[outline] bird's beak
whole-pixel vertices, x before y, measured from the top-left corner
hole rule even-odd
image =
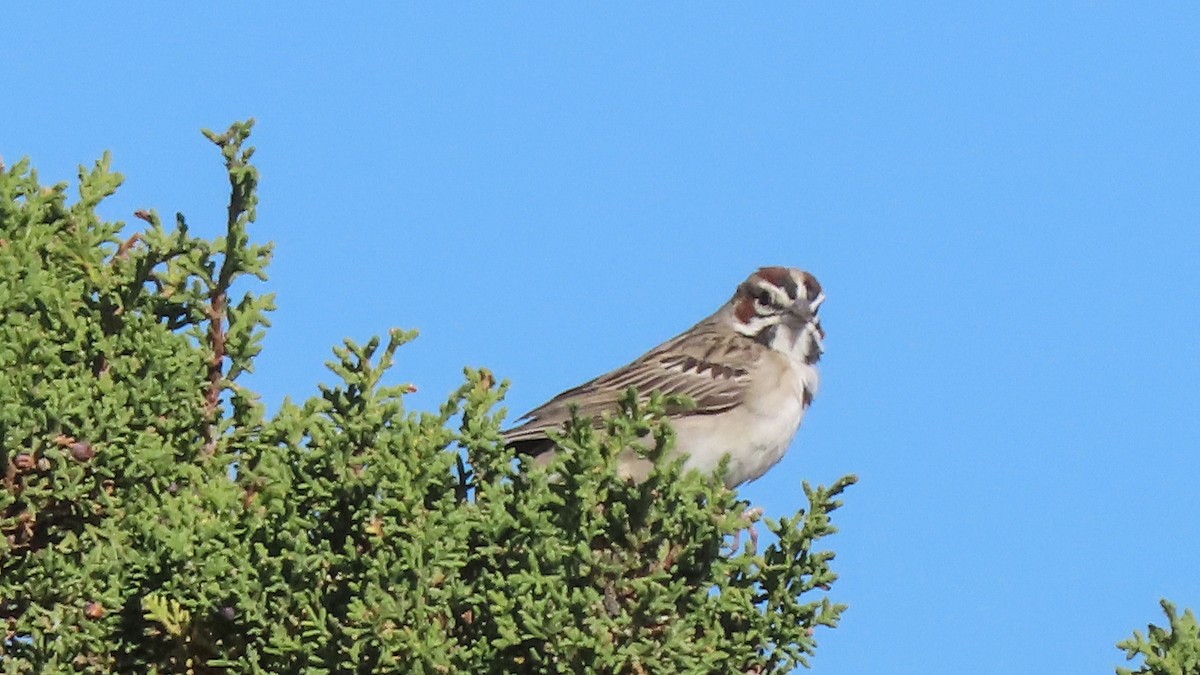
[[[791,305],[790,312],[802,321],[806,323],[815,321],[818,310],[825,300],[826,295],[822,292],[810,302],[803,298],[799,299]]]
[[[821,354],[824,350],[823,343],[825,332],[821,324],[818,310],[827,297],[821,292],[810,302],[798,301],[792,305],[792,311],[805,325],[805,332],[811,334],[816,351]]]

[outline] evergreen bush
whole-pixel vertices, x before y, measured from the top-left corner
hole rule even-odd
[[[222,152],[231,185],[225,236],[210,240],[192,236],[182,214],[167,226],[155,211],[138,211],[141,231],[98,218],[95,207],[121,185],[107,155],[79,177],[79,199],[69,204],[66,184],[43,187],[26,159],[0,172],[0,574],[0,668],[3,672],[272,673],[478,672],[731,673],[788,672],[815,653],[814,628],[835,626],[844,608],[828,599],[833,553],[813,548],[834,529],[829,520],[850,475],[827,488],[803,486],[809,505],[794,515],[762,523],[776,538],[762,550],[733,538],[746,526],[745,503],[713,477],[681,472],[678,462],[661,461],[650,479],[635,486],[616,477],[614,456],[649,434],[660,456],[672,443],[661,397],[630,394],[600,429],[576,420],[562,433],[560,457],[543,472],[505,448],[500,437],[504,388],[486,369],[466,369],[464,383],[437,412],[409,412],[403,402],[412,387],[384,382],[398,347],[415,336],[404,331],[338,347],[329,366],[339,381],[302,403],[285,401],[273,415],[241,381],[260,352],[273,296],[233,290],[265,276],[272,246],[251,243],[248,230],[256,215],[258,174],[246,144],[252,121],[205,134]]]
[[[1119,643],[1118,648],[1125,651],[1127,660],[1143,659],[1143,666],[1135,671],[1121,667],[1116,668],[1118,675],[1200,675],[1200,625],[1191,609],[1179,614],[1174,604],[1163,599],[1160,604],[1168,619],[1168,628],[1163,628],[1150,623],[1146,636],[1135,630],[1133,636]]]

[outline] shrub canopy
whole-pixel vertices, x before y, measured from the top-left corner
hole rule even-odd
[[[122,183],[106,157],[79,175],[78,200],[68,203],[66,184],[42,187],[27,160],[0,172],[0,561],[1,667],[4,673],[83,672],[785,672],[808,662],[817,626],[835,626],[843,607],[828,600],[833,553],[813,550],[817,540],[835,531],[828,518],[850,476],[826,488],[803,487],[811,505],[792,516],[764,521],[776,538],[762,550],[732,540],[747,524],[744,504],[716,478],[681,472],[676,462],[662,461],[647,482],[633,485],[617,478],[614,456],[651,434],[659,457],[672,443],[661,397],[630,394],[601,428],[577,421],[562,432],[560,457],[544,472],[513,456],[500,439],[504,385],[483,369],[467,369],[463,385],[436,412],[409,412],[403,402],[412,387],[384,383],[397,348],[415,334],[393,329],[386,340],[346,341],[329,366],[339,380],[302,403],[286,401],[273,416],[240,381],[260,351],[273,296],[233,291],[264,277],[272,246],[251,243],[247,230],[255,218],[257,180],[247,122],[207,136],[221,151],[232,186],[225,235],[210,241],[191,235],[182,214],[167,226],[155,211],[137,211],[143,229],[129,236],[125,223],[100,220],[95,207]]]

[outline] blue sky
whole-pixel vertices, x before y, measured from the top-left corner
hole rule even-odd
[[[752,269],[770,263],[814,271],[828,291],[823,389],[785,461],[742,493],[771,514],[801,507],[800,480],[828,483],[846,472],[861,476],[838,517],[836,599],[852,605],[839,629],[822,633],[813,673],[1097,673],[1123,662],[1113,643],[1158,617],[1160,596],[1200,609],[1200,490],[1200,292],[1200,4],[1091,2],[901,3],[478,4],[357,8],[239,6],[55,9],[24,3],[5,9],[0,56],[8,96],[0,112],[0,154],[9,162],[30,155],[45,181],[65,180],[108,148],[128,182],[104,213],[125,221],[137,207],[184,212],[198,232],[218,233],[227,189],[218,156],[197,131],[253,115],[263,181],[256,237],[278,243],[269,284],[281,304],[253,382],[272,401],[313,395],[331,345],[399,326],[423,331],[402,353],[395,381],[415,381],[414,409],[431,409],[459,383],[463,365],[487,366],[513,381],[509,410],[519,413],[569,386],[626,362],[716,309]]]

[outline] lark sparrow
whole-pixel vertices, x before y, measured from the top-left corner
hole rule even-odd
[[[809,272],[783,267],[763,267],[748,277],[724,306],[682,334],[661,345],[627,365],[566,391],[521,417],[522,423],[504,433],[507,444],[544,462],[551,458],[554,447],[546,432],[561,429],[570,416],[571,406],[577,406],[579,417],[599,420],[602,413],[615,411],[619,398],[632,385],[644,396],[654,390],[688,396],[696,402],[695,408],[667,410],[668,417],[676,433],[675,453],[685,455],[687,468],[707,472],[715,471],[724,455],[730,456],[726,484],[733,487],[760,477],[783,457],[819,387],[816,365],[823,351],[823,332],[817,312],[825,297],[819,282]],[[631,451],[621,458],[621,472],[635,480],[643,480],[650,470],[650,461]]]

